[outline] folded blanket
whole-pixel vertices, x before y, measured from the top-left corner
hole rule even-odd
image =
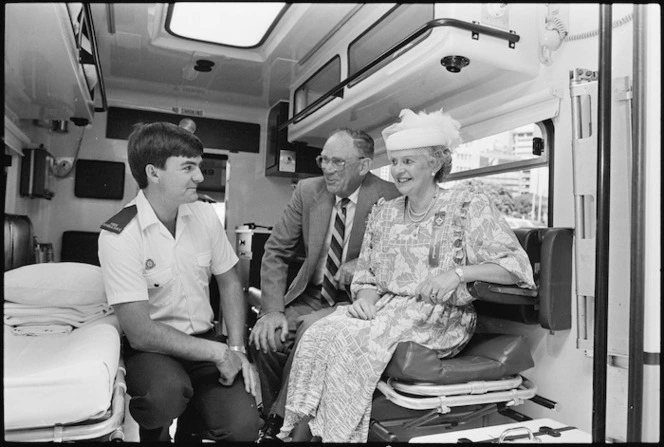
[[[12,334],[19,336],[33,336],[56,335],[64,335],[68,334],[73,330],[72,326],[68,325],[37,325],[29,326],[19,326],[12,328]]]
[[[72,307],[38,306],[13,303],[5,301],[4,306],[4,324],[12,326],[57,325],[69,325],[75,327],[79,327],[110,314],[113,313],[113,309],[106,304],[91,304]]]

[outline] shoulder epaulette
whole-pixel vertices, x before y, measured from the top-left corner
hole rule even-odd
[[[137,209],[136,205],[132,205],[124,208],[119,212],[101,225],[100,228],[114,233],[119,234],[123,231],[127,224],[135,217],[137,213]]]

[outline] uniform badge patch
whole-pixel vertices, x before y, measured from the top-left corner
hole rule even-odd
[[[135,217],[137,213],[137,209],[136,205],[132,205],[123,209],[100,226],[100,228],[114,233],[119,234],[123,231],[127,224]]]

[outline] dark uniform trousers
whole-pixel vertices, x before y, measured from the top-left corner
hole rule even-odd
[[[286,306],[284,313],[288,321],[289,329],[285,342],[281,342],[280,333],[275,335],[278,350],[265,352],[256,349],[253,344],[251,347],[253,359],[257,368],[260,380],[264,416],[275,414],[284,417],[288,379],[297,343],[302,335],[313,323],[335,311],[338,306],[351,304],[347,294],[342,291],[338,294],[336,304],[332,306],[323,298],[320,291],[321,287],[310,285],[300,296]]]
[[[123,346],[126,369],[127,393],[132,396],[129,406],[130,413],[139,425],[140,429],[141,441],[170,441],[168,429],[174,419],[179,418],[175,441],[182,441],[204,439],[231,441],[255,441],[261,424],[254,396],[246,392],[241,371],[231,386],[223,386],[218,382],[219,372],[213,362],[190,361],[175,358],[161,354],[133,350],[125,338]],[[223,337],[211,331],[196,336],[210,340],[223,341]]]

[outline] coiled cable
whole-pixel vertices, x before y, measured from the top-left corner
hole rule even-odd
[[[572,35],[567,35],[564,39],[564,41],[568,42],[585,39],[599,35],[599,28],[591,31],[586,32]],[[620,19],[614,21],[612,25],[614,29],[624,25],[630,22],[633,18],[633,14],[630,13]],[[560,32],[560,28],[555,28],[558,29]]]

